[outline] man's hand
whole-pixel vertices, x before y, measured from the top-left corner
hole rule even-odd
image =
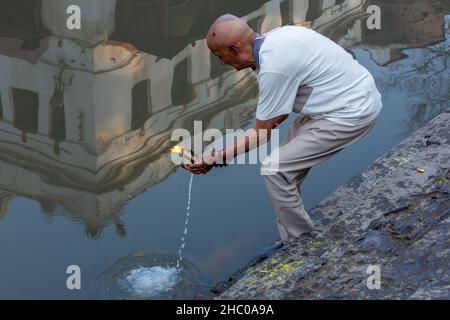
[[[225,164],[218,164],[217,165],[215,156],[210,154],[205,154],[192,164],[184,165],[182,167],[187,170],[194,174],[204,174],[208,172],[214,167],[221,166],[219,167],[226,166]]]

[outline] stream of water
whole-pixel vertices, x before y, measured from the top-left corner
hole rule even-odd
[[[181,244],[178,251],[179,257],[177,261],[177,269],[179,269],[181,263],[183,258],[182,254],[182,250],[183,250],[185,246],[185,242],[187,234],[188,228],[188,223],[190,214],[191,194],[193,179],[194,175],[192,174],[191,174],[189,183],[188,194],[188,200],[187,204],[186,213],[185,227],[181,240]]]

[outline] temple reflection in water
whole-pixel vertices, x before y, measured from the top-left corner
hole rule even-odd
[[[254,74],[249,70],[236,72],[224,66],[209,52],[204,38],[209,26],[219,15],[229,12],[241,17],[255,30],[262,33],[285,24],[303,25],[310,27],[329,37],[346,48],[359,47],[366,49],[377,64],[384,66],[403,57],[401,49],[421,47],[443,40],[444,10],[435,8],[442,2],[415,0],[405,4],[388,1],[332,0],[211,1],[207,0],[190,1],[84,0],[19,0],[0,3],[0,217],[7,215],[8,203],[18,195],[39,201],[42,212],[51,216],[60,208],[69,216],[84,224],[89,237],[96,237],[102,229],[110,224],[116,224],[116,230],[121,234],[127,233],[120,221],[121,207],[129,200],[170,175],[175,169],[167,156],[172,131],[177,128],[192,128],[194,120],[203,120],[203,128],[243,128],[253,120],[258,90]],[[365,27],[366,9],[371,3],[383,7],[382,30],[369,30]],[[67,30],[65,9],[74,2],[81,7],[82,19],[81,30]]]

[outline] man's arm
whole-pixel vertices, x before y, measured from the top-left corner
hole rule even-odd
[[[195,174],[207,173],[213,166],[219,165],[226,165],[239,154],[247,152],[269,141],[271,136],[271,131],[288,118],[288,114],[284,114],[268,120],[261,120],[257,119],[253,127],[249,129],[242,135],[236,139],[232,145],[226,147],[224,150],[220,151],[213,156],[209,155],[205,155],[195,163],[183,167]]]
[[[218,159],[223,159],[227,163],[234,159],[238,154],[245,153],[257,147],[266,143],[270,140],[271,136],[271,131],[288,118],[288,114],[284,114],[268,120],[262,120],[256,119],[256,123],[242,135],[236,139],[233,145],[228,146],[223,150],[219,152]]]

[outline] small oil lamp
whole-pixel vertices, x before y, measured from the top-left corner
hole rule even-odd
[[[193,163],[197,160],[197,156],[193,153],[193,151],[188,152],[184,147],[180,146],[175,146],[170,149],[171,154],[172,153],[176,153],[181,154],[186,158],[192,163]]]

